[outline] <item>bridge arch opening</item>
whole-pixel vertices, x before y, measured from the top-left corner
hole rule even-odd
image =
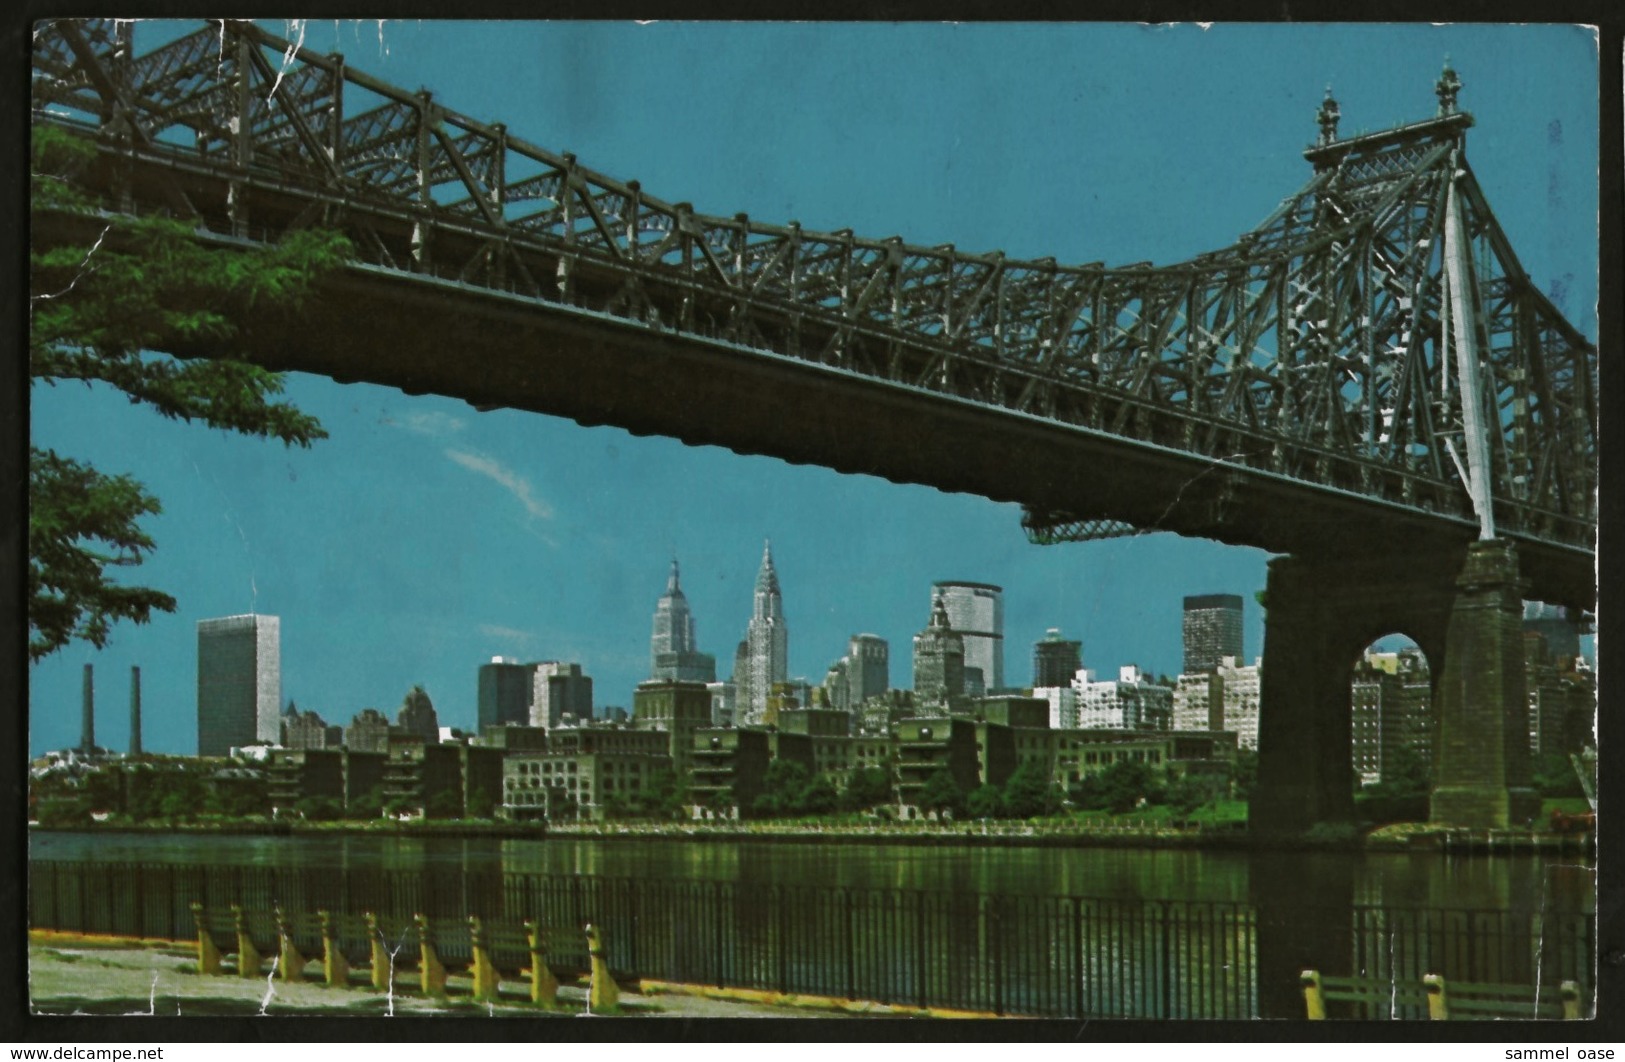
[[[1438,664],[1414,638],[1393,631],[1369,641],[1352,662],[1349,673],[1350,726],[1350,757],[1355,793],[1373,797],[1400,797],[1422,803],[1417,818],[1426,816],[1426,797],[1431,784],[1435,721],[1433,706],[1434,677]]]

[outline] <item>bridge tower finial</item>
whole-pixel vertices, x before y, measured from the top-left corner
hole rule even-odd
[[[1452,67],[1448,55],[1446,55],[1442,72],[1435,88],[1439,100],[1438,115],[1442,117],[1457,112],[1457,97],[1462,86],[1462,82]]]
[[[1319,145],[1327,145],[1337,140],[1337,128],[1340,117],[1340,108],[1333,96],[1330,84],[1328,83],[1324,99],[1317,113],[1317,119],[1320,129]]]

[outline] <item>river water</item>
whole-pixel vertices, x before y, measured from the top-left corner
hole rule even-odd
[[[653,839],[601,840],[582,839],[406,838],[371,835],[218,837],[201,834],[90,833],[32,830],[30,860],[273,866],[495,869],[515,873],[730,882],[746,886],[809,885],[1116,899],[1246,902],[1284,877],[1327,884],[1347,902],[1369,906],[1517,911],[1555,908],[1587,914],[1595,911],[1595,868],[1571,856],[1449,857],[1435,853],[1251,852],[1231,850],[1025,847],[777,842],[715,842]]]
[[[379,890],[378,875],[392,876],[402,915],[436,905],[454,921],[476,907],[510,920],[551,915],[555,925],[604,920],[616,936],[611,961],[646,976],[1058,1016],[1147,1017],[1303,1017],[1299,972],[1307,968],[1416,982],[1431,971],[1461,980],[1548,986],[1573,978],[1588,993],[1595,958],[1595,868],[1574,857],[1169,849],[613,839],[418,838],[376,835],[222,836],[34,830],[29,853],[44,882],[50,863],[86,885],[53,884],[48,916],[94,929],[99,894],[123,891],[127,867],[174,867],[135,875],[147,885],[206,872],[217,883],[275,879],[288,904],[316,905],[315,892],[332,885]]]

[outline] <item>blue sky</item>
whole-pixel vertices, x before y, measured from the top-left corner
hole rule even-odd
[[[702,642],[726,675],[746,622],[763,538],[771,537],[784,591],[792,673],[816,682],[859,630],[891,640],[893,685],[909,685],[909,640],[926,622],[932,581],[961,578],[1005,587],[1007,676],[1029,681],[1031,644],[1052,625],[1083,641],[1085,665],[1107,673],[1126,663],[1170,674],[1179,669],[1181,597],[1228,591],[1247,597],[1247,655],[1260,652],[1265,553],[1168,535],[1042,548],[1026,544],[1016,507],[511,411],[480,413],[458,401],[292,375],[287,392],[333,436],[307,452],[164,420],[98,388],[36,386],[30,398],[33,442],[144,480],[165,506],[147,525],[159,551],[130,577],[175,593],[180,609],[143,627],[120,625],[104,651],[77,644],[30,669],[30,752],[76,742],[81,665],[97,665],[99,744],[126,747],[129,666],[143,667],[146,749],[195,752],[196,621],[251,610],[281,616],[283,695],[337,723],[370,705],[393,713],[414,683],[424,685],[446,725],[473,725],[477,667],[495,655],[580,661],[594,677],[597,703],[625,705],[646,673],[651,614],[675,551]],[[430,88],[444,105],[482,119],[697,210],[933,244],[1074,262],[1172,262],[1232,243],[1307,179],[1315,110],[1328,83],[1342,106],[1344,136],[1432,115],[1434,81],[1447,54],[1464,82],[1460,105],[1476,117],[1468,158],[1526,269],[1586,334],[1596,336],[1597,50],[1589,32],[1562,26],[907,25],[306,22],[303,42],[406,89]],[[137,26],[137,43],[174,33],[158,24]]]

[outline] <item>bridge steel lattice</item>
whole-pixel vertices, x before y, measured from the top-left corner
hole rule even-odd
[[[298,321],[252,321],[249,352],[264,364],[539,411],[1023,503],[1030,535],[1041,542],[1164,529],[1293,555],[1271,572],[1260,781],[1274,803],[1334,817],[1347,811],[1347,667],[1367,637],[1414,625],[1432,660],[1508,656],[1517,592],[1587,610],[1595,599],[1598,352],[1532,283],[1485,199],[1464,154],[1472,117],[1456,108],[1459,81],[1446,69],[1434,117],[1384,132],[1339,139],[1336,103],[1323,104],[1308,182],[1232,246],[1170,266],[1055,263],[696,212],[471,117],[240,22],[221,20],[139,52],[131,22],[68,19],[39,26],[33,45],[34,119],[94,139],[98,160],[82,178],[107,215],[35,218],[36,244],[92,239],[116,215],[161,210],[196,221],[199,240],[242,249],[318,224],[348,233],[357,255]],[[1467,566],[1503,589],[1485,598],[1481,638],[1450,625],[1462,599],[1453,581],[1476,538],[1507,547]],[[1515,734],[1522,678],[1493,663],[1497,719],[1453,726]],[[1281,686],[1288,668],[1321,669],[1309,686]],[[1352,612],[1326,600],[1326,585],[1367,602]],[[1268,705],[1304,702],[1302,727]],[[1469,756],[1447,772],[1471,779],[1483,766]],[[1337,629],[1318,642],[1305,634],[1312,622]],[[207,357],[177,340],[168,353]]]
[[[1462,147],[1471,120],[1442,86],[1438,117],[1384,133],[1337,140],[1335,110],[1324,111],[1310,181],[1235,245],[1173,266],[1064,265],[835,233],[700,214],[474,119],[240,22],[215,23],[138,55],[131,22],[73,20],[42,27],[34,44],[35,119],[93,130],[106,153],[109,209],[168,208],[215,232],[264,241],[295,225],[332,224],[351,232],[362,264],[494,290],[700,343],[761,351],[918,392],[945,396],[1182,458],[1185,479],[1202,477],[1211,516],[1092,508],[1088,498],[1027,497],[1029,529],[1040,541],[1076,536],[1085,521],[1097,531],[1168,529],[1247,541],[1244,518],[1221,511],[1254,481],[1288,482],[1465,531],[1477,521],[1460,476],[1465,403],[1448,355],[1451,327],[1444,258],[1451,191],[1461,202],[1483,407],[1488,411],[1490,487],[1498,534],[1589,568],[1596,516],[1596,352],[1525,275],[1470,171]]]

